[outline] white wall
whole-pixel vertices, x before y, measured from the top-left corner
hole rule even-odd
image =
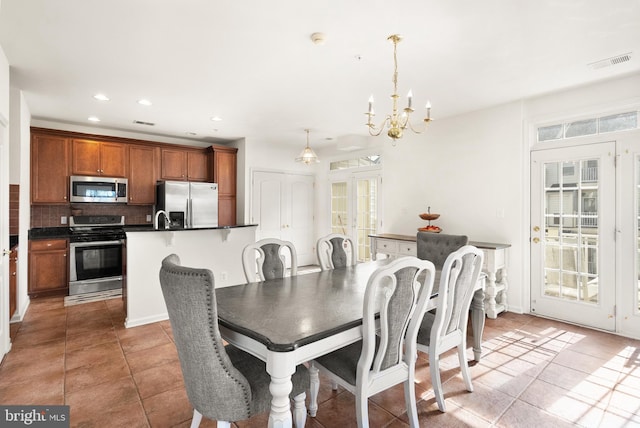
[[[190,145],[196,147],[208,147],[214,143],[208,142],[157,135],[110,129],[84,125],[38,119],[33,119],[30,126],[52,129],[99,135],[118,137],[173,144],[182,145]]]
[[[304,148],[306,142],[302,136],[299,149],[288,146],[279,147],[269,146],[258,139],[245,138],[244,155],[242,159],[238,155],[238,164],[242,163],[244,186],[243,185],[244,194],[242,200],[238,194],[238,209],[243,211],[245,217],[238,220],[244,223],[250,223],[251,203],[251,177],[254,170],[273,171],[302,174],[309,174],[314,175],[318,172],[319,164],[306,165],[295,161],[295,159]],[[237,185],[240,187],[240,177]]]
[[[441,227],[444,233],[469,235],[470,240],[510,244],[509,255],[510,305],[512,310],[519,312],[523,310],[522,286],[529,283],[523,276],[522,261],[523,241],[522,230],[526,228],[527,217],[524,207],[522,159],[524,148],[522,142],[522,103],[516,102],[455,117],[434,121],[424,135],[408,134],[393,147],[390,142],[383,147],[383,183],[384,223],[382,232],[413,235],[426,223],[417,216],[431,207],[431,213],[439,213],[441,217],[432,223]]]

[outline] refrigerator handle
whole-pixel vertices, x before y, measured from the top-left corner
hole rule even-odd
[[[192,226],[192,200],[193,199],[189,198],[187,200],[187,224],[188,222],[187,228],[191,228]]]

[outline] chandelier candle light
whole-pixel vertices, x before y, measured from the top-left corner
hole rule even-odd
[[[310,129],[305,129],[307,136],[307,143],[305,149],[301,153],[295,160],[298,162],[302,162],[308,165],[312,163],[318,163],[319,161],[317,156],[314,151],[310,148],[309,143],[309,135]]]
[[[410,115],[415,111],[412,107],[412,101],[413,93],[409,91],[407,97],[407,106],[400,114],[398,111],[398,98],[400,98],[397,92],[397,80],[398,76],[397,65],[397,45],[402,39],[400,35],[395,34],[386,38],[394,44],[394,65],[393,82],[394,88],[392,96],[391,94],[393,109],[391,114],[386,116],[383,122],[377,127],[372,123],[372,119],[375,115],[373,107],[374,100],[372,95],[368,101],[368,112],[365,113],[368,117],[367,125],[371,136],[379,136],[386,127],[388,128],[387,135],[392,139],[394,143],[403,136],[403,132],[407,127],[417,134],[424,132],[428,123],[432,121],[431,114],[431,103],[427,100],[426,107],[426,117],[422,120],[425,124],[425,128],[421,130],[416,130],[410,122]]]

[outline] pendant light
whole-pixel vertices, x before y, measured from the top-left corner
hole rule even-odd
[[[305,129],[307,136],[307,143],[305,148],[295,160],[298,162],[302,162],[308,165],[312,163],[318,163],[319,161],[317,156],[314,151],[310,148],[309,143],[309,135],[310,129]]]

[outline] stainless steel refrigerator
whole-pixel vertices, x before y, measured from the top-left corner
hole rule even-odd
[[[162,181],[157,183],[157,199],[156,210],[162,210],[166,212],[169,219],[171,228],[202,228],[218,226],[218,183],[171,181]]]

